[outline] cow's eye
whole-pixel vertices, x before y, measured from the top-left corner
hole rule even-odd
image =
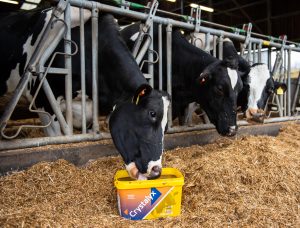
[[[268,93],[270,94],[274,93],[274,87],[268,89]]]
[[[224,95],[223,88],[221,87],[216,87],[216,93],[221,96],[223,96]]]
[[[156,112],[151,110],[150,112],[149,110],[149,114],[152,119],[155,119],[156,117]]]

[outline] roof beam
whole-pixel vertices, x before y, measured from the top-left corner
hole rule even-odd
[[[243,5],[242,5],[239,7],[235,7],[228,10],[220,10],[217,12],[213,14],[215,15],[224,14],[234,11],[238,10],[242,8],[245,8],[261,4],[265,3],[265,0],[261,0],[263,1],[259,1]]]
[[[255,28],[256,26],[256,28],[259,32],[263,34],[263,32],[260,28],[260,27],[257,26],[251,18],[245,11],[242,7],[241,9],[241,5],[235,0],[231,0],[238,8],[239,6],[239,9],[244,16],[248,19],[248,21],[252,23]]]

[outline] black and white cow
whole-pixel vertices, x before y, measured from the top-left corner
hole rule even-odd
[[[127,170],[132,178],[138,179],[157,178],[161,174],[164,132],[167,121],[167,111],[170,101],[167,93],[152,89],[147,82],[119,33],[119,29],[112,15],[100,15],[98,27],[99,33],[99,105],[101,113],[106,114],[112,111],[109,123],[112,138],[125,163]],[[1,20],[0,29],[1,33],[1,55],[0,59],[2,72],[1,77],[1,94],[14,89],[22,74],[37,42],[50,17],[52,9],[43,11],[37,10],[11,15]],[[87,96],[91,97],[92,86],[91,79],[91,23],[87,22],[85,27],[86,53],[85,59],[86,63],[86,74]],[[55,96],[62,103],[65,89],[64,77],[51,75],[47,77]],[[78,52],[72,59],[73,82],[73,97],[75,98],[80,90],[80,57]],[[79,36],[80,30],[78,26],[78,9],[72,7],[72,38],[79,46]],[[41,90],[35,105],[39,108],[52,112],[45,95]],[[29,84],[24,93],[30,101],[38,80],[36,79]],[[64,56],[58,56],[53,63],[53,67],[64,67]],[[63,51],[63,41],[57,47],[56,51]],[[89,20],[90,14],[87,10],[85,14]],[[53,115],[54,123],[56,117]]]
[[[271,75],[267,65],[263,63],[257,63],[250,66],[246,60],[239,56],[235,48],[233,43],[230,39],[226,38],[223,44],[223,59],[233,66],[236,66],[241,73],[242,77],[243,85],[243,89],[240,93],[238,99],[238,106],[241,106],[243,112],[245,112],[247,118],[256,118],[264,115],[266,104],[270,95],[276,92],[278,88],[282,88],[284,92],[287,87],[285,83],[276,82]]]
[[[179,30],[175,29],[172,33],[172,100],[173,118],[184,115],[184,111],[190,102],[198,102],[207,114],[211,122],[215,125],[218,132],[223,135],[232,136],[237,132],[236,114],[236,105],[237,95],[242,88],[242,82],[236,70],[229,67],[225,61],[221,61],[213,57],[207,53],[195,47],[185,39]],[[130,48],[132,48],[141,24],[137,23],[126,27],[120,33]],[[166,65],[166,47],[164,47],[163,56],[163,65]],[[154,37],[157,37],[157,24],[154,27]],[[163,34],[163,43],[166,43],[165,31]],[[157,81],[157,68],[156,70],[156,83]],[[157,50],[156,45],[153,49]],[[163,86],[166,86],[165,81]]]

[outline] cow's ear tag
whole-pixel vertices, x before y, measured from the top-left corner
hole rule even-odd
[[[202,85],[205,84],[206,80],[206,78],[202,78],[200,81],[201,86]]]
[[[142,97],[145,97],[151,93],[152,89],[152,87],[148,84],[144,84],[142,85],[136,90],[135,94],[132,99],[132,103],[136,105],[138,105]]]
[[[282,87],[280,86],[279,86],[276,91],[276,94],[279,95],[283,95],[284,92]]]
[[[136,105],[138,105],[140,98],[141,97],[143,97],[146,93],[146,89],[143,89],[138,95],[136,99],[136,103],[135,101]]]

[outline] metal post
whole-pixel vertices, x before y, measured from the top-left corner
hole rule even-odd
[[[283,76],[283,82],[287,84],[287,51],[285,50],[283,50],[284,56],[284,61]],[[287,93],[284,93],[283,96],[284,113],[284,116],[287,116]]]
[[[292,107],[292,111],[294,112],[296,108],[299,91],[300,83],[300,70],[299,72],[298,77],[296,85],[296,88],[294,94]]]
[[[65,22],[67,26],[65,37],[65,39],[66,39],[64,44],[65,52],[68,55],[65,55],[65,68],[68,69],[68,73],[65,77],[65,89],[66,109],[66,121],[69,126],[69,130],[70,130],[68,134],[73,134],[73,124],[72,103],[72,60],[70,55],[71,53],[71,42],[70,44],[71,36],[71,11],[70,4],[68,4],[65,10],[64,17]]]
[[[268,67],[271,72],[272,67],[271,62],[271,55],[272,51],[270,46],[268,49]],[[274,74],[273,75],[274,77]]]
[[[98,112],[98,9],[93,7],[92,12],[92,89],[93,109],[93,129],[94,133],[98,134],[100,131],[99,132]]]
[[[253,63],[257,63],[257,58],[256,49],[256,45],[257,44],[253,43]]]
[[[253,62],[251,57],[251,53],[252,43],[250,40],[248,44],[248,48],[247,59],[250,64],[254,63]]]
[[[289,49],[288,52],[288,60],[287,77],[287,115],[290,116],[291,116],[291,49]]]
[[[82,8],[80,8],[80,58],[81,64],[81,84],[82,102],[82,107],[81,111],[82,117],[82,133],[85,134],[86,132],[86,92],[85,73],[85,48],[84,29],[84,9]]]
[[[163,64],[162,53],[162,24],[159,24],[158,27],[158,43],[159,59],[159,90],[162,90],[163,86],[162,88],[162,68]]]
[[[223,60],[223,36],[222,34],[219,38],[219,54],[218,58],[221,60]]]
[[[171,97],[172,95],[172,25],[170,24],[168,24],[166,28],[167,37],[166,41],[167,59],[167,91]],[[170,107],[168,111],[168,126],[169,128],[172,127],[172,104],[170,104]]]
[[[262,62],[261,58],[262,60],[261,56],[262,58],[261,48],[262,50],[262,46],[261,42],[258,46],[258,63],[261,63]],[[270,69],[270,68],[269,67],[269,69]]]
[[[152,21],[149,29],[149,34],[151,38],[150,47],[149,45],[148,54],[148,73],[151,77],[150,76],[149,82],[150,86],[154,87],[154,74],[153,57],[153,23]]]
[[[210,33],[206,33],[205,36],[205,51],[209,53],[210,51]]]
[[[214,35],[213,38],[213,56],[216,57],[217,43],[217,36]]]

